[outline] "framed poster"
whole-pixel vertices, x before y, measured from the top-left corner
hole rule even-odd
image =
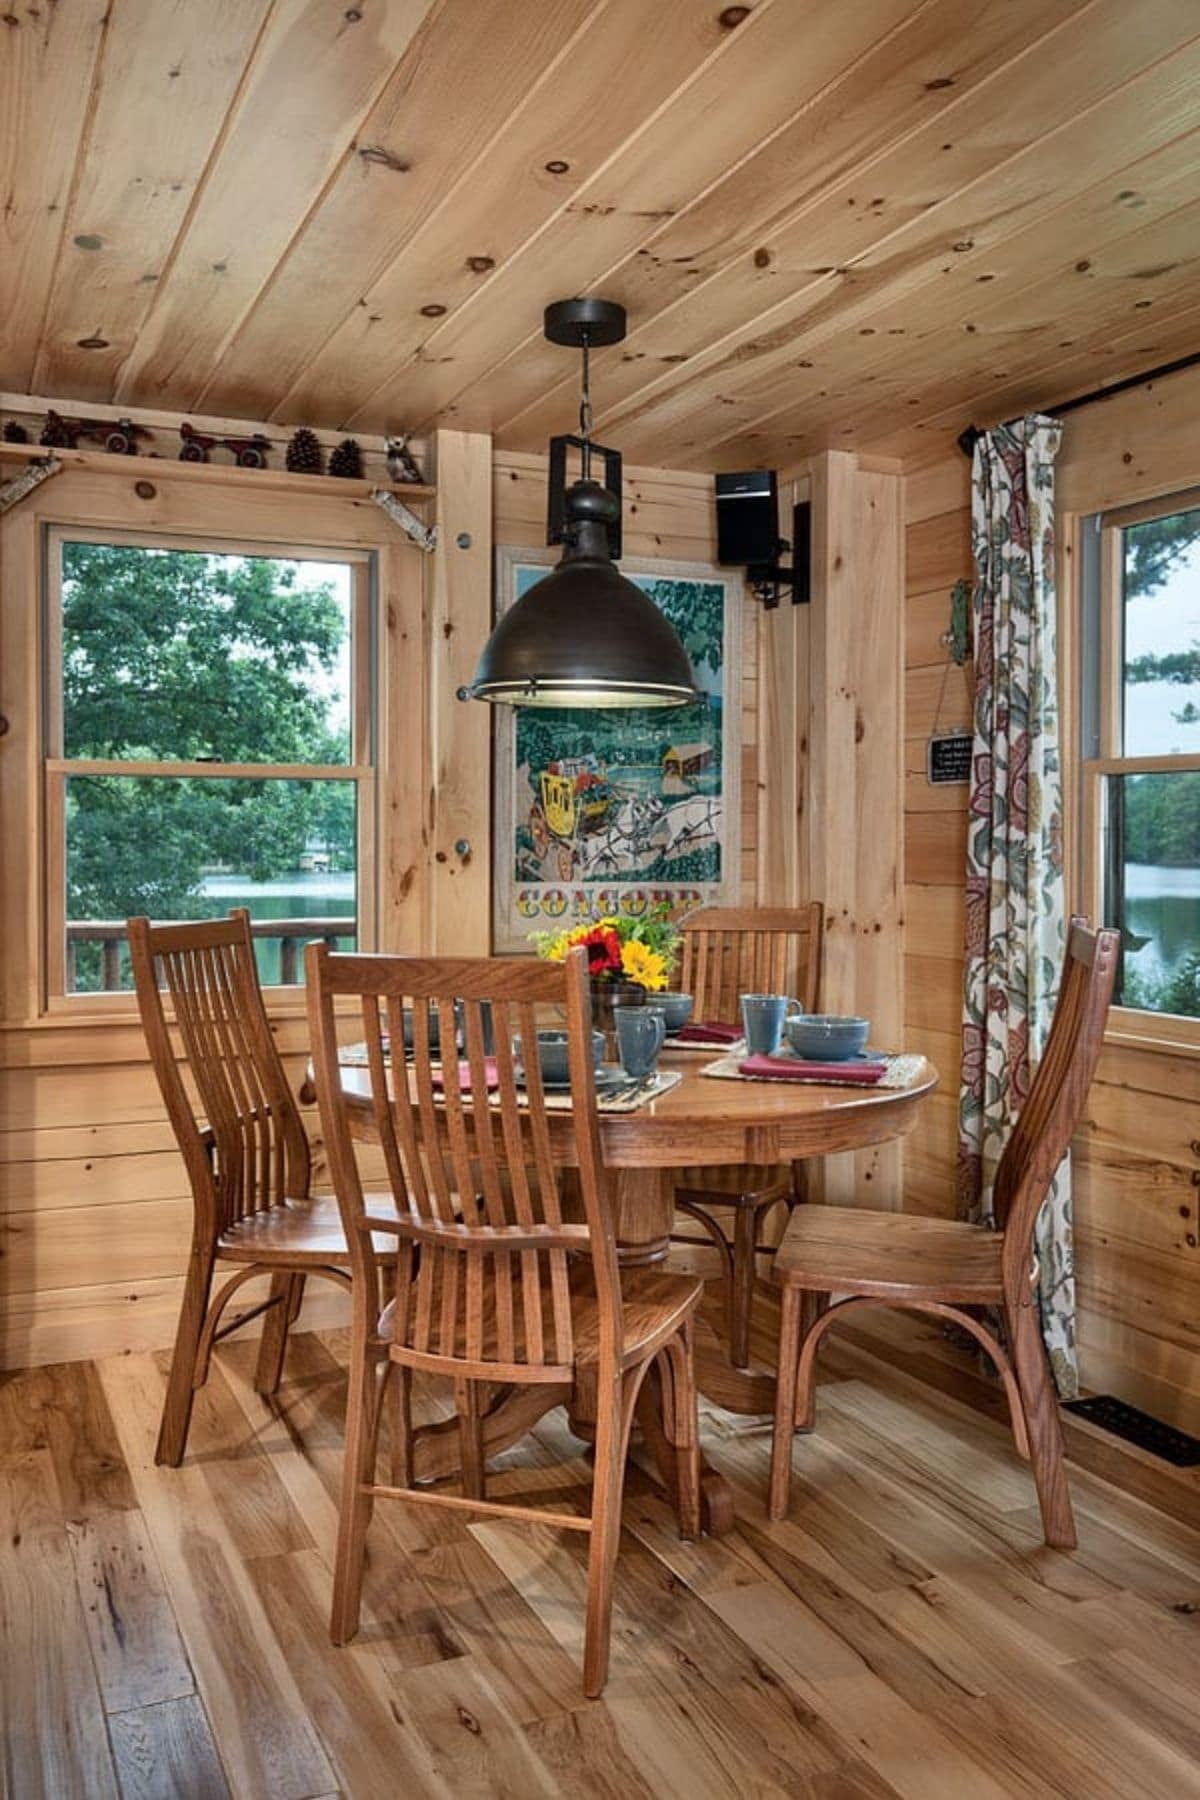
[[[558,709],[495,707],[493,942],[495,951],[528,951],[531,932],[554,929],[606,912],[638,914],[658,899],[682,906],[727,900],[737,892],[740,749],[740,629],[743,580],[739,571],[700,565],[634,560],[621,565],[622,573],[645,590],[676,627],[688,652],[699,692],[696,702],[676,708]],[[497,552],[497,614],[501,614],[559,560],[557,551],[501,548]]]

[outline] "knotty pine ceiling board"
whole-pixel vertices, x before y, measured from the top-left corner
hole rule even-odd
[[[567,292],[606,293],[629,307],[629,339],[593,359],[598,429],[633,461],[703,469],[786,463],[831,444],[914,458],[939,451],[972,416],[982,422],[1140,370],[1197,348],[1200,200],[1192,174],[1200,145],[1200,7],[1167,0],[763,0],[738,8],[697,0],[204,0],[60,0],[11,9],[0,40],[0,387],[108,408],[147,406],[365,431],[450,424],[493,431],[501,445],[530,451],[575,421],[577,363],[541,339],[542,307]]]

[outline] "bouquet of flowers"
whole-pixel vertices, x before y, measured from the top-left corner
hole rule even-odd
[[[678,960],[679,934],[667,902],[658,902],[639,918],[609,914],[558,933],[538,932],[531,935],[539,956],[561,963],[570,949],[582,945],[587,951],[591,981],[615,985],[626,981],[653,993],[665,988]]]

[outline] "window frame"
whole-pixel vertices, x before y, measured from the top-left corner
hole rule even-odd
[[[1078,775],[1071,787],[1080,803],[1075,879],[1071,884],[1080,911],[1093,920],[1102,920],[1108,830],[1104,788],[1113,776],[1200,771],[1200,752],[1161,756],[1125,756],[1122,751],[1123,680],[1123,530],[1129,526],[1200,508],[1200,487],[1191,486],[1121,506],[1075,516],[1072,547],[1075,552],[1074,657],[1065,665],[1075,671],[1074,685],[1080,706],[1071,744]],[[1114,1004],[1110,1011],[1105,1040],[1146,1048],[1200,1054],[1200,1018]],[[1089,620],[1089,575],[1084,536],[1093,531],[1096,543],[1095,612]],[[1097,680],[1094,694],[1084,692],[1089,626],[1095,632]]]
[[[44,847],[40,904],[40,1003],[43,1014],[68,1018],[82,1014],[128,1016],[137,1006],[132,989],[68,992],[65,798],[67,779],[88,775],[154,778],[352,780],[356,786],[356,947],[366,951],[376,947],[379,811],[377,651],[378,553],[369,547],[227,536],[205,532],[140,531],[117,527],[50,522],[43,524],[41,596],[42,631],[39,796]],[[224,763],[73,758],[63,755],[62,662],[62,556],[68,542],[348,565],[351,571],[350,758],[345,764]],[[304,986],[274,983],[264,989],[272,1012],[291,1013],[305,1010]]]

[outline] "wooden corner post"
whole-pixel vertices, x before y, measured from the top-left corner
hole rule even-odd
[[[492,441],[489,435],[442,430],[435,434],[437,545],[428,559],[430,776],[428,841],[430,849],[429,950],[435,953],[487,954],[490,948],[491,784],[491,708],[458,695],[469,686],[492,623]]]
[[[832,451],[811,462],[813,513],[812,601],[808,632],[808,747],[804,761],[808,788],[803,814],[811,897],[825,904],[824,1011],[869,1015],[874,1045],[899,1049],[903,1030],[903,476],[861,468],[853,453]],[[899,1144],[826,1160],[825,1198],[883,1209],[899,1202]]]

